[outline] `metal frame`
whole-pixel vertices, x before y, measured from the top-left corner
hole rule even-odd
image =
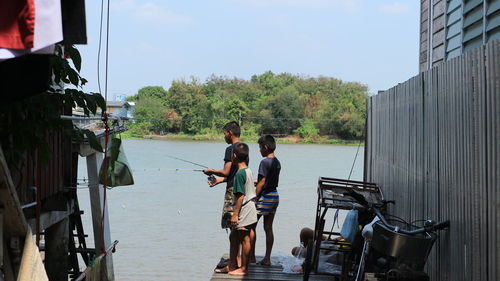
[[[347,210],[356,209],[361,210],[365,208],[357,203],[353,198],[343,195],[343,193],[352,190],[364,195],[368,202],[375,203],[384,200],[381,189],[374,183],[323,177],[320,177],[318,181],[318,196],[314,235],[314,247],[312,263],[312,269],[315,273],[332,275],[342,278],[339,280],[347,280],[350,272],[355,264],[355,257],[349,246],[352,244],[340,241],[335,242],[331,241],[328,243],[340,246],[335,250],[344,253],[343,257],[342,272],[340,275],[318,271],[319,258],[321,249],[333,250],[330,248],[321,247],[323,234],[341,236],[339,232],[324,231],[325,221],[325,217],[329,209],[338,209]]]

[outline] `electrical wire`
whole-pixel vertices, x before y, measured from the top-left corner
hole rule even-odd
[[[106,3],[106,33],[105,56],[105,79],[104,100],[107,101],[108,99],[108,76],[109,54],[109,42],[110,2],[111,1],[107,0]],[[101,0],[101,12],[100,21],[99,40],[98,53],[97,68],[98,72],[97,75],[99,91],[102,96],[102,91],[100,81],[100,57],[102,42],[102,38],[104,6],[104,1],[106,0]],[[101,240],[101,252],[106,255],[105,247],[104,234],[104,222],[106,211],[106,205],[107,197],[106,192],[107,188],[107,178],[106,176],[104,182],[103,197],[103,201],[101,223],[101,234],[100,232]],[[110,132],[108,124],[108,114],[104,109],[102,112],[102,117],[106,130],[105,129],[106,138],[105,136],[104,158],[105,160],[108,153],[108,148],[109,138]],[[107,163],[104,163],[105,167],[104,171],[107,175]]]
[[[100,59],[102,40],[102,32],[103,22],[104,4],[104,0],[101,0],[101,5],[100,22],[98,47],[97,62],[97,81],[99,92],[99,94],[102,94],[102,91],[100,81]]]

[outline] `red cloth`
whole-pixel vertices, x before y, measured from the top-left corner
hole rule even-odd
[[[34,47],[35,15],[35,0],[0,0],[0,48],[19,49],[29,49]]]

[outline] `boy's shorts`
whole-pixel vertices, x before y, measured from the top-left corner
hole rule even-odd
[[[255,229],[257,224],[258,223],[253,223],[253,224],[242,227],[234,227],[235,230],[244,231],[250,231],[251,229]]]
[[[257,213],[257,215],[266,215],[273,214],[276,212],[279,202],[279,195],[277,191],[276,190],[271,192],[270,192],[260,196],[260,197],[256,203]]]
[[[231,223],[230,221],[233,214],[233,189],[235,189],[231,186],[232,187],[226,187],[226,191],[225,191],[223,207],[221,221],[221,226],[223,229],[232,228]]]

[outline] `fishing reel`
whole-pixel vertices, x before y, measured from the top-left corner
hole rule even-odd
[[[208,175],[208,181],[211,183],[215,183],[216,181],[216,177],[214,175],[210,175],[209,177]]]

